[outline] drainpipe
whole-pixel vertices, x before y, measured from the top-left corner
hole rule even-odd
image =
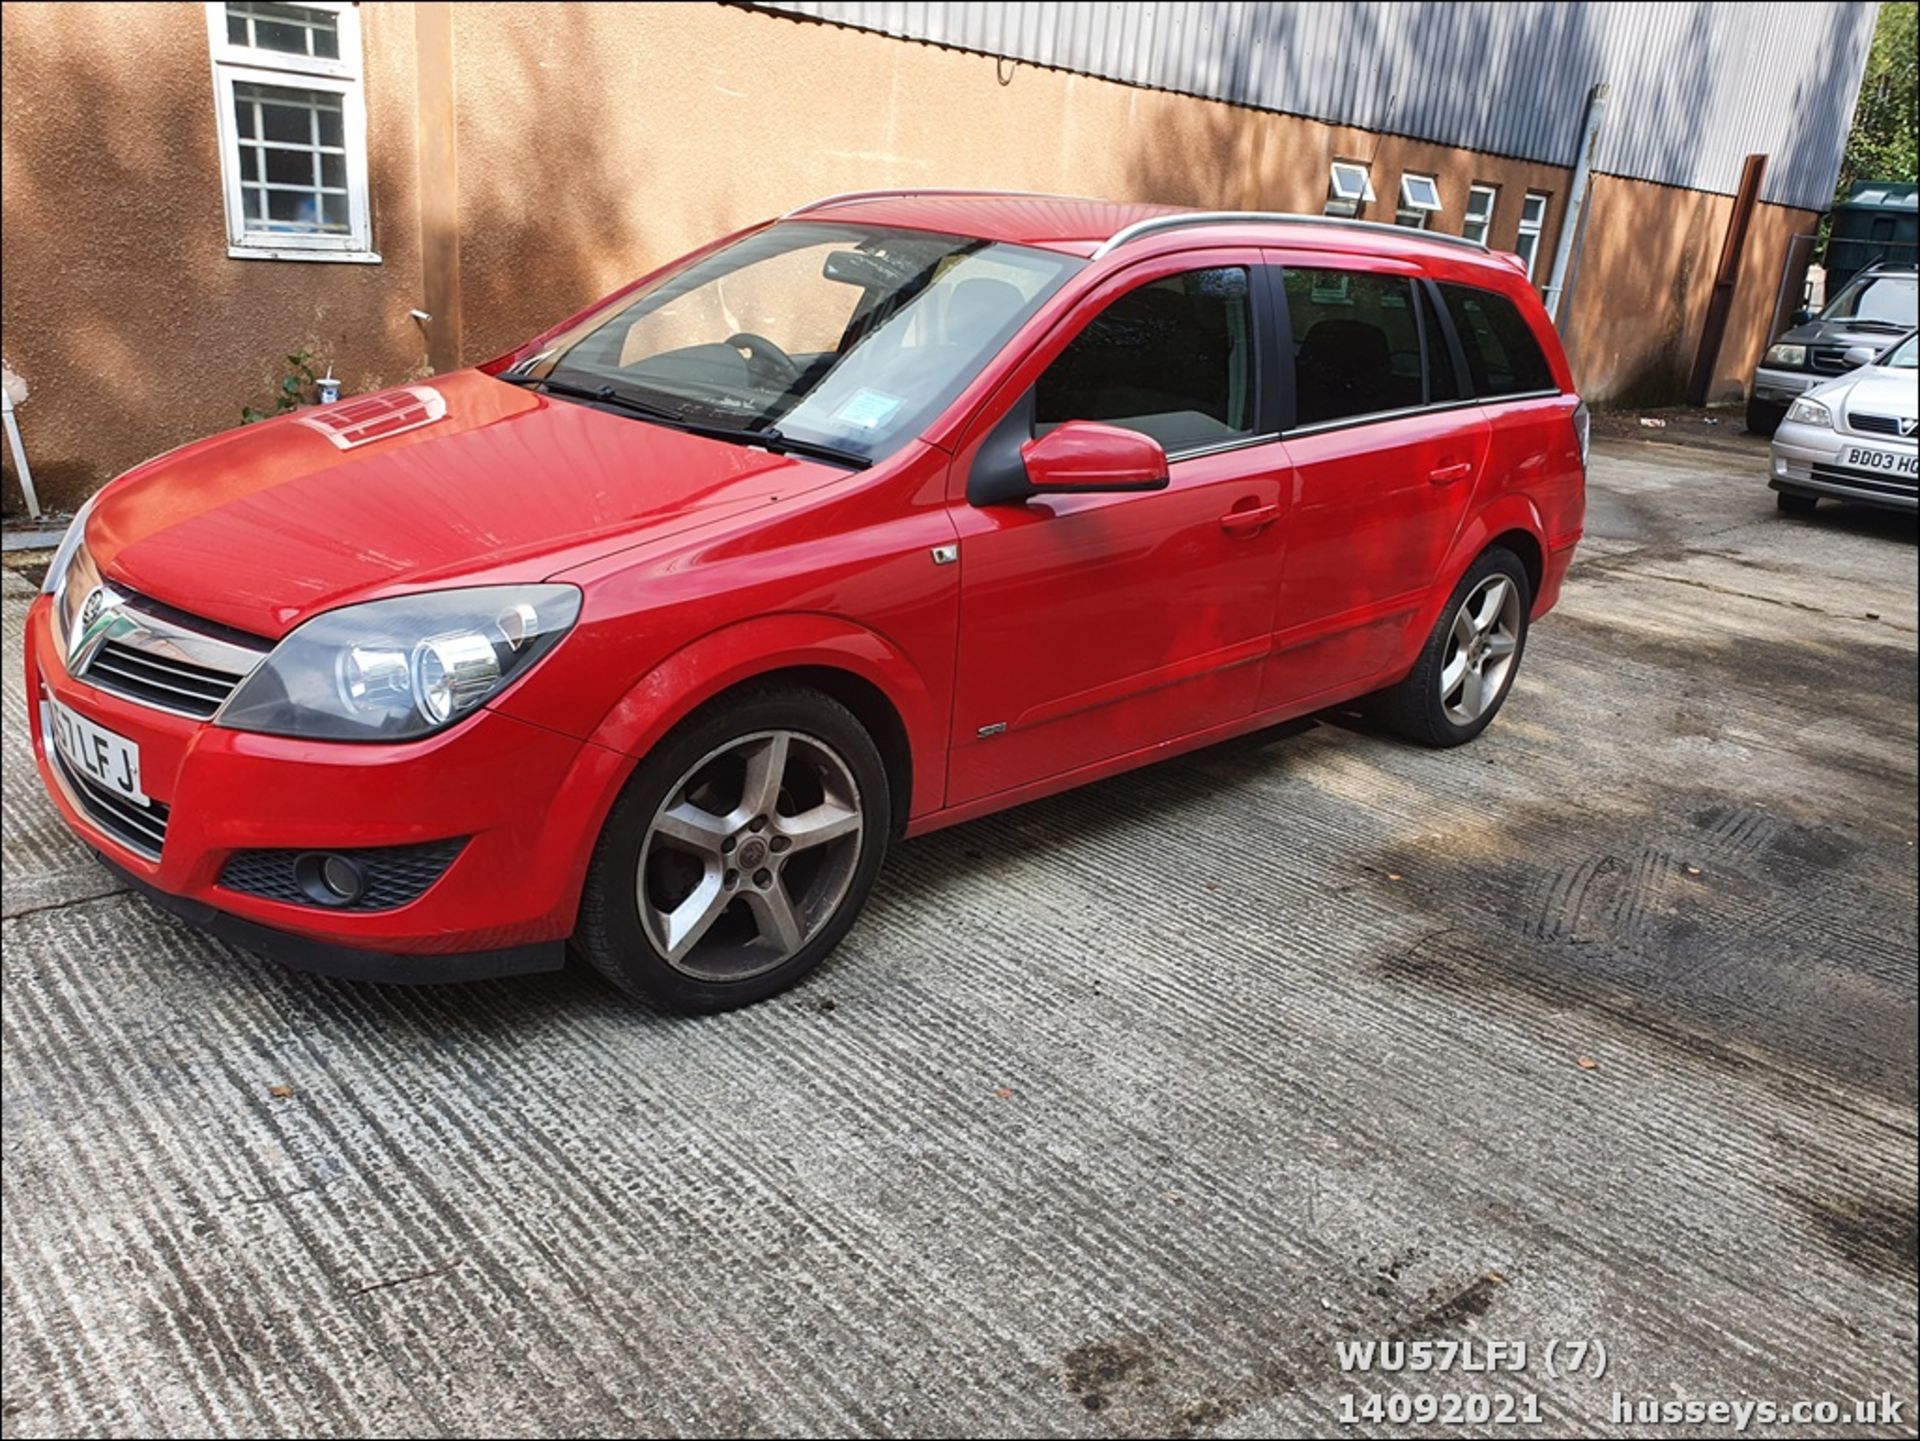
[[[41,517],[41,510],[27,460],[15,413],[15,396],[16,388],[25,399],[25,384],[8,369],[0,386],[0,414],[29,516],[36,521]]]
[[[1584,227],[1592,166],[1610,87],[1605,81],[1594,85],[1589,93],[1584,127],[1566,212],[1563,218],[1551,275],[1544,297],[1545,305],[1559,327],[1564,329],[1568,311],[1567,278],[1578,238]]]

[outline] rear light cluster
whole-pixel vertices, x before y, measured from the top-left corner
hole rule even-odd
[[[1572,416],[1572,421],[1577,442],[1581,464],[1583,468],[1587,467],[1590,445],[1591,416],[1588,408],[1583,400],[1578,402]]]

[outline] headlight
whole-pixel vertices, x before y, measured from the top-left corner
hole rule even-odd
[[[44,578],[41,588],[44,594],[53,595],[58,593],[75,555],[83,545],[86,522],[100,494],[96,492],[78,510],[58,546]]]
[[[1763,363],[1801,369],[1806,364],[1807,348],[1804,344],[1782,344],[1771,345],[1766,351]]]
[[[85,531],[89,515],[98,496],[97,492],[77,512],[54,555],[42,584],[42,592],[52,596],[60,651],[64,655],[70,651],[79,628],[79,615],[87,597],[100,582],[100,575],[85,544]]]
[[[1822,428],[1832,428],[1832,419],[1830,411],[1824,404],[1803,397],[1794,401],[1790,407],[1785,418],[1790,422]]]
[[[395,742],[425,736],[470,713],[524,672],[565,634],[579,616],[581,593],[569,584],[481,587],[419,594],[355,605],[314,617],[287,636],[226,702],[215,723],[234,729],[315,739]]]

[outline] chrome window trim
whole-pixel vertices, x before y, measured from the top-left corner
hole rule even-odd
[[[1292,428],[1281,433],[1278,438],[1285,439],[1350,428],[1361,425],[1425,414],[1443,412],[1526,400],[1567,397],[1573,393],[1553,389],[1494,396],[1473,397],[1437,404],[1397,408],[1392,410],[1370,412]]]
[[[1266,432],[1259,434],[1234,438],[1211,444],[1166,453],[1169,464],[1176,464],[1186,460],[1234,451],[1281,440],[1281,432]]]

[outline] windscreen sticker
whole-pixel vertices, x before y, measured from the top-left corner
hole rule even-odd
[[[902,404],[903,398],[864,388],[857,392],[835,412],[834,418],[851,426],[871,430],[883,424]]]

